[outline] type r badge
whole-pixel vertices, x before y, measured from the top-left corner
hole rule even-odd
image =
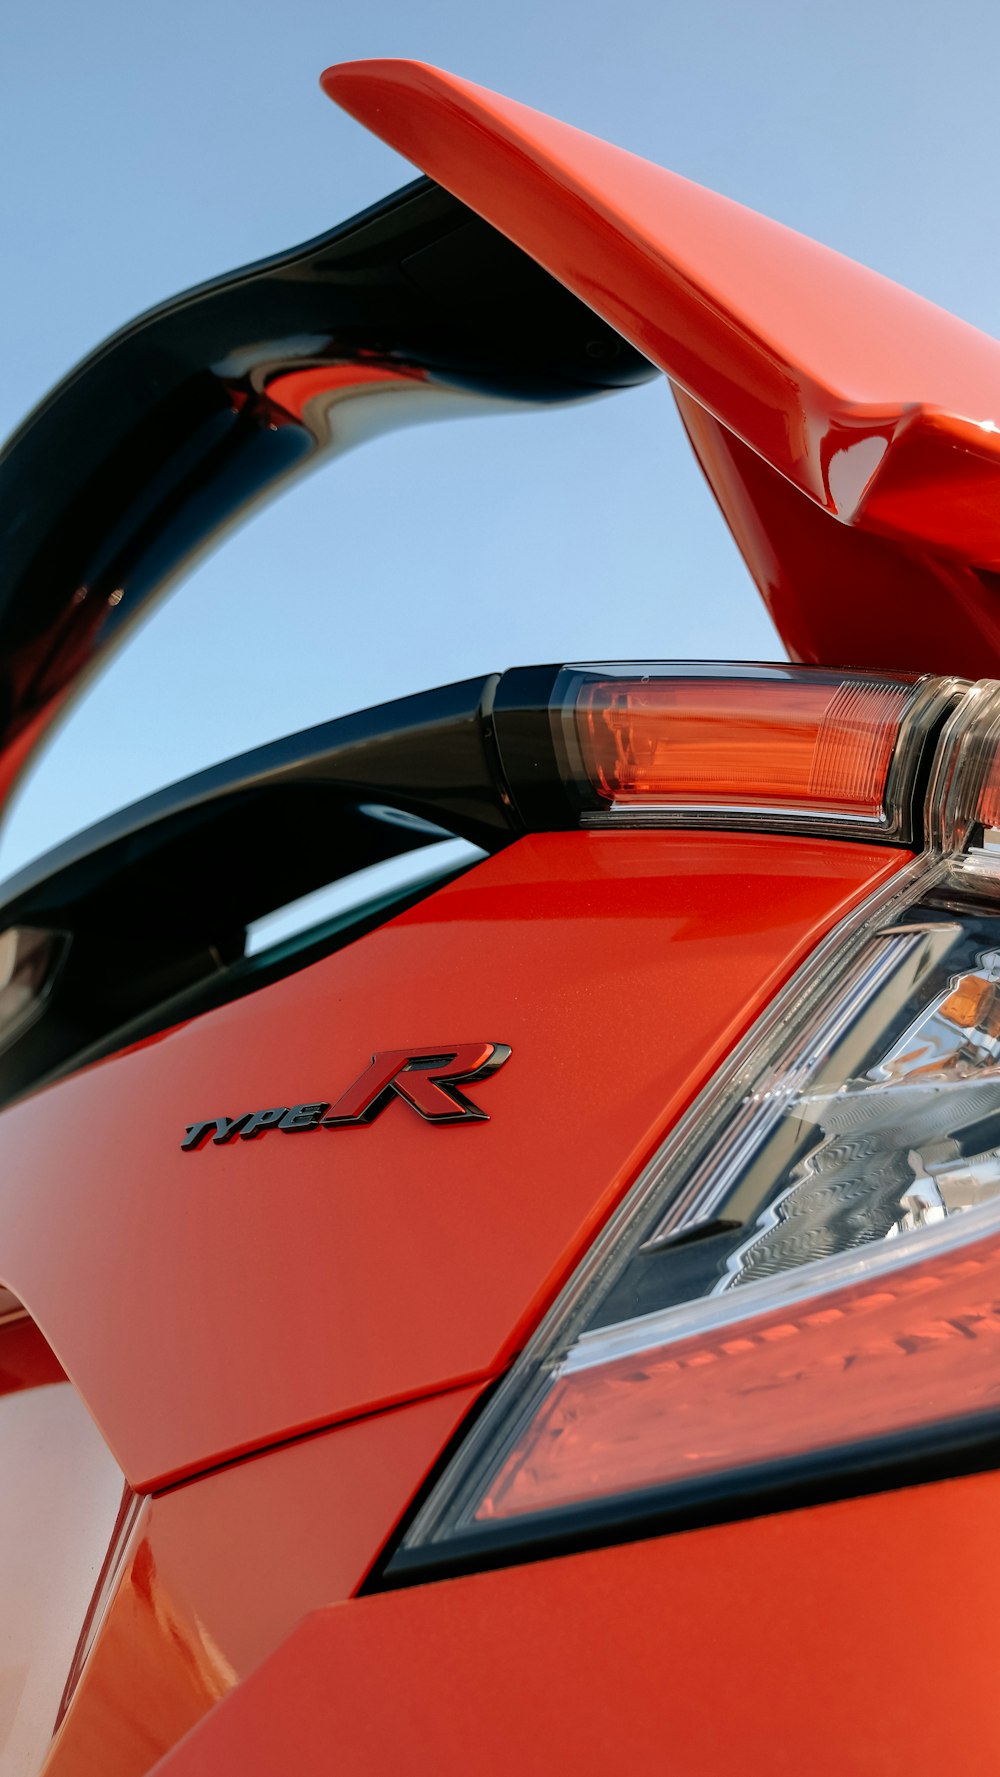
[[[372,1123],[395,1096],[430,1124],[451,1124],[489,1121],[488,1114],[459,1088],[485,1080],[505,1063],[512,1052],[508,1044],[480,1042],[409,1048],[374,1053],[369,1066],[337,1101],[309,1101],[290,1106],[274,1106],[233,1117],[214,1117],[189,1124],[181,1148],[194,1151],[210,1138],[214,1145],[257,1138],[273,1128],[288,1133],[362,1126]]]

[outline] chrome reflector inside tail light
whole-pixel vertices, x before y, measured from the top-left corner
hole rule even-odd
[[[389,1566],[390,1577],[453,1558],[474,1562],[506,1549],[690,1510],[701,1499],[745,1496],[813,1474],[829,1477],[956,1438],[1000,1437],[1000,889],[956,860],[925,854],[824,943],[665,1142],[444,1474]]]

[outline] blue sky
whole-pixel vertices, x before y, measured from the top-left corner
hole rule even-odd
[[[316,81],[324,65],[365,55],[412,55],[437,63],[615,141],[792,225],[906,283],[989,331],[1000,334],[1000,261],[995,126],[1000,7],[971,0],[807,6],[787,0],[669,5],[653,0],[511,0],[490,9],[471,0],[288,0],[273,8],[224,0],[39,1],[5,8],[0,23],[4,374],[0,388],[0,428],[5,434],[81,355],[135,313],[187,285],[317,234],[411,177],[413,170],[324,99]],[[763,609],[692,462],[664,383],[577,409],[431,426],[361,447],[267,510],[200,567],[131,639],[51,741],[16,802],[0,845],[0,875],[113,808],[216,759],[341,712],[461,676],[534,660],[645,657],[775,658],[780,650]]]

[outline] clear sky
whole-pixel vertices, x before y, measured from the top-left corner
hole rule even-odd
[[[0,17],[0,238],[3,242],[1,429],[5,434],[79,357],[133,314],[184,287],[317,234],[414,176],[410,168],[322,97],[316,78],[329,62],[376,55],[412,55],[458,72],[643,154],[851,254],[995,333],[1000,333],[996,100],[1000,15],[996,0],[841,0],[829,7],[797,1],[509,0],[286,0],[271,6],[233,0],[9,0]],[[122,803],[224,756],[347,710],[473,673],[536,660],[647,657],[780,658],[780,646],[698,474],[664,384],[559,412],[453,422],[380,440],[331,465],[265,512],[203,564],[132,638],[59,731],[20,795],[0,846],[0,875]]]

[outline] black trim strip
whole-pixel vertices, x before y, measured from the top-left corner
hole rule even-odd
[[[524,829],[503,802],[483,736],[484,710],[490,706],[498,675],[486,675],[365,710],[274,741],[156,792],[65,841],[3,883],[0,928],[19,923],[141,937],[154,926],[165,936],[203,939],[237,929],[324,884],[452,834],[494,850]],[[416,817],[412,826],[394,823],[376,811],[383,806]],[[443,831],[427,832],[419,822],[431,823]]]

